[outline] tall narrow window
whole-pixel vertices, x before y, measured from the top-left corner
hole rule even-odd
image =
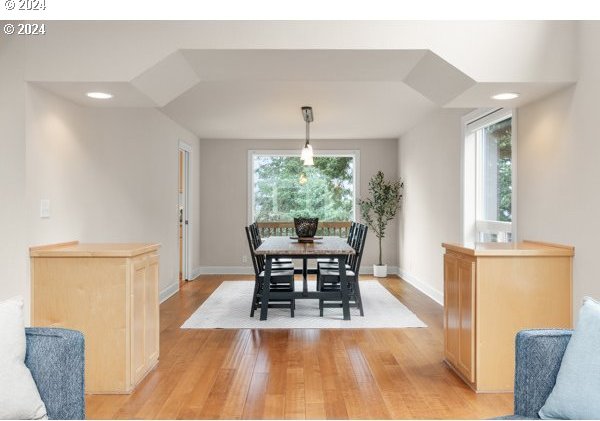
[[[466,241],[489,242],[509,242],[513,240],[513,203],[514,199],[513,182],[514,177],[513,118],[512,111],[502,109],[491,112],[483,113],[468,122],[465,127],[464,184],[464,235]]]

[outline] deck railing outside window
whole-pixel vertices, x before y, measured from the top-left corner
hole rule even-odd
[[[261,237],[278,236],[294,236],[295,234],[294,222],[258,222],[258,225]],[[351,225],[351,221],[325,221],[319,222],[316,236],[334,236],[347,237]]]

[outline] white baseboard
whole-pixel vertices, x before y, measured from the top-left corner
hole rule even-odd
[[[222,274],[227,275],[231,274],[250,275],[254,274],[253,268],[249,266],[202,266],[204,267],[199,267],[194,270],[194,277],[201,275],[205,275]]]
[[[179,285],[178,281],[159,292],[159,299],[160,303],[162,303],[175,294],[179,291]]]
[[[388,266],[388,273],[397,275],[439,304],[443,306],[443,292],[438,290],[423,282],[415,276],[396,266]],[[192,272],[192,280],[201,275],[205,275],[222,274],[226,275],[230,274],[251,275],[254,273],[252,267],[246,266],[205,266],[195,268]],[[161,303],[179,291],[178,283],[175,283],[160,292],[160,301]],[[373,265],[361,266],[360,274],[369,275],[373,274]]]
[[[195,267],[197,268],[192,269],[189,280],[193,280],[194,279],[200,275],[201,275],[201,268],[199,267]]]
[[[192,272],[192,279],[193,279],[200,275],[216,275],[221,274],[225,275],[236,274],[250,275],[254,274],[252,267],[246,266],[203,266],[195,268]],[[361,267],[360,274],[369,275],[373,274],[373,265],[366,265]],[[398,274],[399,270],[397,266],[388,266],[388,274]]]
[[[401,278],[419,290],[439,304],[443,306],[444,300],[443,296],[443,292],[438,290],[423,282],[415,276],[414,276],[403,270],[399,268],[398,274]]]
[[[366,265],[362,266],[361,264],[360,273],[362,275],[372,275],[373,273],[373,265]],[[398,275],[399,271],[398,267],[396,266],[388,266],[387,271],[388,274],[394,275]]]

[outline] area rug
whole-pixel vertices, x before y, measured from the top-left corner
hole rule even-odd
[[[256,310],[253,319],[249,315],[254,283],[247,281],[224,281],[180,328],[187,329],[300,329],[307,328],[330,329],[400,328],[427,327],[422,321],[376,280],[361,281],[361,294],[363,299],[364,317],[361,317],[357,308],[351,308],[351,321],[344,321],[341,308],[324,308],[324,317],[319,317],[318,299],[296,299],[295,317],[291,319],[289,309],[269,308],[267,321],[259,321],[260,309]],[[296,291],[302,291],[302,281],[296,281]],[[309,281],[309,290],[315,290],[315,281]]]

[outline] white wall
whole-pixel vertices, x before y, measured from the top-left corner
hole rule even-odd
[[[574,309],[576,316],[583,296],[590,295],[600,299],[600,275],[598,271],[598,258],[600,230],[600,141],[598,121],[598,103],[600,93],[600,22],[583,22],[580,27],[579,50],[579,80],[576,87],[568,89],[520,109],[518,116],[518,229],[520,239],[536,239],[575,245],[574,272]]]
[[[460,203],[461,187],[460,161],[461,153],[461,118],[467,110],[439,110],[429,116],[420,124],[399,138],[399,172],[405,183],[405,194],[400,222],[399,247],[400,275],[413,284],[438,302],[443,302],[443,255],[442,242],[459,242],[461,238],[460,233],[461,207]]]
[[[26,215],[29,234],[27,240],[29,245],[75,240],[83,242],[160,242],[160,290],[165,294],[178,288],[178,214],[177,209],[178,191],[178,140],[184,140],[193,147],[193,155],[198,155],[199,147],[197,138],[154,109],[102,109],[81,107],[34,86],[29,86],[27,98],[27,154],[27,198]],[[39,199],[49,199],[51,203],[51,219],[39,218]],[[198,243],[192,243],[192,264],[198,264]],[[192,183],[198,180],[197,157],[192,164]],[[194,209],[198,209],[198,193],[193,191],[196,200]],[[198,224],[197,215],[193,215],[192,224]],[[192,233],[197,232],[197,227],[192,225]],[[192,184],[191,189],[198,189],[197,184]]]
[[[234,267],[241,272],[249,272],[251,263],[242,264],[242,256],[249,255],[248,247],[243,228],[248,222],[247,204],[248,150],[283,150],[287,149],[298,151],[302,145],[302,140],[209,140],[201,139],[201,173],[200,178],[202,199],[201,208],[201,264],[203,272],[216,272]],[[392,139],[344,140],[321,140],[315,139],[310,142],[316,150],[360,150],[360,194],[368,194],[368,181],[380,168],[388,178],[397,174],[397,141]],[[388,229],[388,236],[384,241],[384,262],[391,266],[397,266],[397,222],[393,220]],[[362,263],[366,270],[377,260],[378,248],[376,237],[369,231]]]
[[[26,277],[27,260],[25,211],[25,84],[23,80],[24,56],[21,40],[9,40],[0,36],[0,300],[16,295],[28,296]]]

